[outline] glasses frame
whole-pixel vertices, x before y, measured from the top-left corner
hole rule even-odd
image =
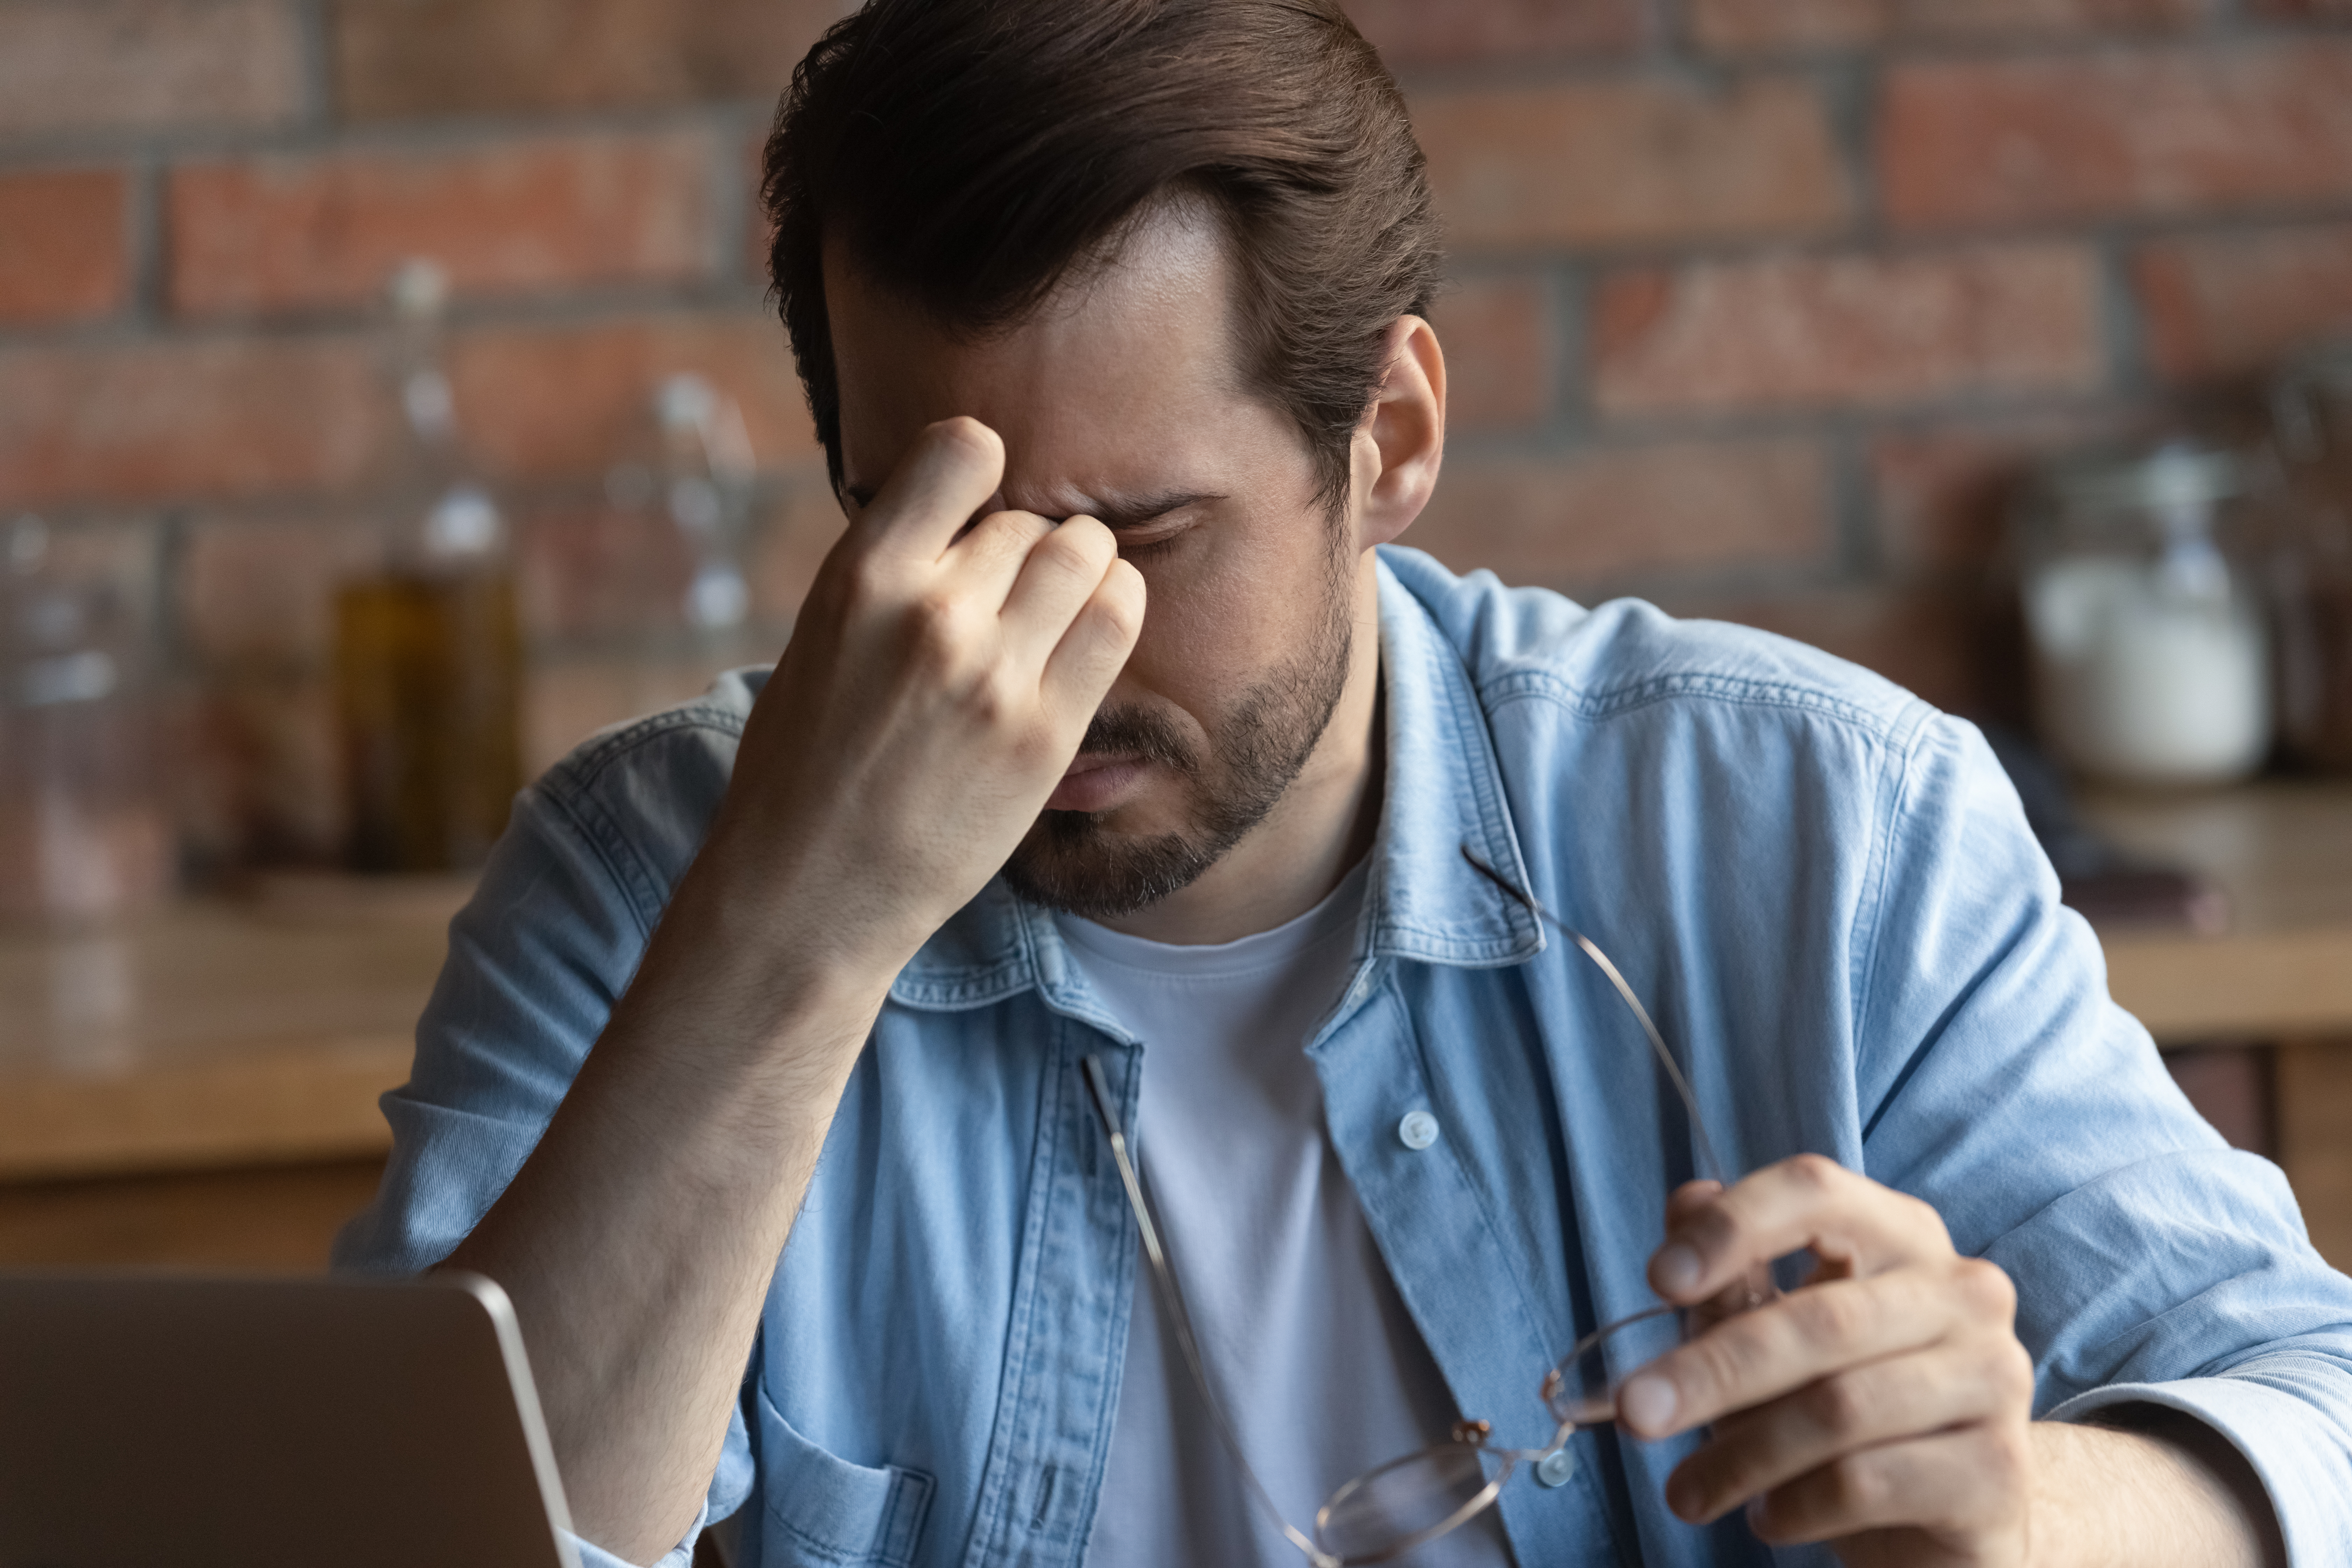
[[[1560,1422],[1550,1444],[1539,1449],[1509,1448],[1492,1444],[1490,1423],[1471,1417],[1455,1422],[1449,1441],[1397,1457],[1342,1484],[1317,1510],[1314,1539],[1291,1525],[1251,1465],[1209,1381],[1181,1291],[1167,1258],[1156,1216],[1119,1122],[1100,1058],[1091,1053],[1080,1061],[1084,1081],[1111,1150],[1151,1273],[1182,1355],[1218,1435],[1258,1504],[1315,1568],[1355,1568],[1385,1563],[1453,1531],[1493,1505],[1521,1463],[1539,1464],[1562,1449],[1580,1426],[1597,1424],[1561,1415],[1556,1404],[1577,1363],[1621,1331],[1683,1310],[1665,1302],[1604,1324],[1581,1339],[1545,1375],[1538,1390],[1539,1400]],[[1401,1536],[1374,1551],[1344,1557],[1328,1552],[1319,1542],[1337,1510],[1377,1480],[1410,1467],[1456,1454],[1465,1447],[1492,1461],[1493,1474],[1483,1488],[1439,1522]],[[1632,1013],[1685,1108],[1702,1175],[1724,1184],[1726,1175],[1688,1081],[1642,1002],[1608,956],[1591,940],[1565,924],[1529,892],[1515,885],[1465,844],[1460,853],[1474,868],[1535,916],[1555,928],[1597,966]],[[1759,1304],[1766,1295],[1750,1285],[1745,1307]]]

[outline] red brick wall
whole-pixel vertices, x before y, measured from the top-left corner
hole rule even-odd
[[[1439,311],[1455,382],[1449,474],[1414,540],[1449,560],[1591,595],[1626,590],[1821,641],[1967,710],[2000,708],[1979,634],[2000,485],[2033,453],[2229,415],[2288,343],[2352,321],[2352,7],[2328,0],[1354,0],[1353,11],[1406,81],[1452,234],[1458,283]],[[641,426],[656,377],[699,369],[743,403],[769,478],[760,607],[783,620],[835,526],[782,338],[761,303],[751,155],[777,88],[839,0],[0,0],[0,511],[156,516],[171,537],[171,638],[193,713],[192,810],[199,839],[229,854],[318,854],[335,832],[328,707],[320,676],[328,585],[362,552],[353,539],[399,435],[368,332],[385,271],[406,255],[438,256],[456,283],[455,377],[465,435],[516,520],[537,657],[534,752],[694,679],[642,653],[667,631],[685,563],[661,531],[605,503],[601,476]]]

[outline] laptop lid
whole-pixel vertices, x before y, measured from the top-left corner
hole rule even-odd
[[[356,1568],[578,1568],[576,1555],[557,1532],[570,1522],[511,1306],[499,1286],[479,1277],[447,1272],[416,1279],[259,1279],[0,1272],[0,1568],[311,1568],[327,1562]]]

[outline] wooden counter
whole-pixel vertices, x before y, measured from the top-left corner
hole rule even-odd
[[[2229,931],[2220,937],[2124,930],[2103,931],[2112,994],[2165,1044],[2352,1035],[2352,783],[2268,781],[2230,791],[2173,796],[2103,794],[2085,800],[2082,815],[2099,833],[2126,849],[2200,871],[2227,893],[2231,911]]]
[[[446,922],[469,890],[465,879],[359,880],[326,878],[278,879],[249,900],[182,904],[110,931],[0,936],[0,1181],[378,1156],[389,1144],[376,1097],[407,1077],[415,1024],[445,955]]]

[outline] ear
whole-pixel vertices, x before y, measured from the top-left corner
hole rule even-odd
[[[1385,339],[1385,379],[1351,442],[1352,508],[1359,552],[1396,539],[1419,516],[1433,491],[1442,462],[1446,401],[1446,373],[1442,351],[1433,330],[1424,319],[1408,314],[1391,325]]]

